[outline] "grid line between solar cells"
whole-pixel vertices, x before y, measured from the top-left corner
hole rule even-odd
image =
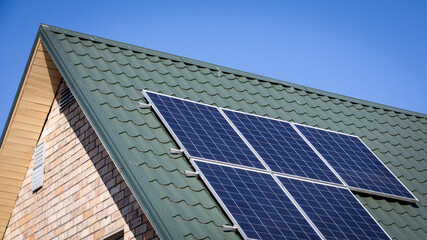
[[[293,127],[290,123],[265,117],[242,113],[225,109],[221,109],[260,156],[265,163],[274,171],[333,183],[342,184],[335,174],[305,141]]]
[[[160,115],[165,121],[165,125],[170,127],[171,131],[174,133],[189,155],[188,157],[197,157],[247,166],[264,169],[263,165],[224,118],[218,108],[207,105],[184,100],[147,91],[146,94]]]
[[[391,197],[396,196],[399,198],[412,199],[416,199],[412,194],[374,154],[358,137],[329,131],[296,124],[295,125],[300,131],[329,163],[347,184],[353,189],[365,190],[382,193]]]
[[[390,239],[384,231],[348,189],[328,186],[311,182],[297,180],[289,178],[279,177],[279,179],[315,225],[327,239]]]
[[[236,168],[210,163],[198,161],[193,162],[206,180],[206,182],[221,201],[247,237],[258,239],[320,239],[314,230],[270,174],[268,174]]]

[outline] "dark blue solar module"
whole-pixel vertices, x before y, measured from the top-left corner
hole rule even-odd
[[[279,177],[279,179],[315,225],[326,239],[390,239],[378,224],[369,214],[348,189],[340,188],[287,178],[283,177]]]
[[[149,97],[179,140],[191,156],[237,164],[253,167],[265,169],[262,164],[227,121],[222,115],[218,109],[214,107],[153,93],[146,91]]]
[[[233,111],[223,110],[232,122],[248,141],[270,168],[274,171],[315,179],[342,184],[341,182],[321,159],[295,130],[290,123]]]
[[[296,125],[301,132],[311,143],[317,150],[329,163],[347,184],[351,187],[367,190],[413,199],[413,196],[405,187],[380,161],[363,143],[360,139],[356,137],[323,130],[306,126]]]
[[[248,238],[261,239],[320,239],[314,230],[275,181],[271,175],[213,164],[198,161],[194,161],[216,193],[225,205]]]

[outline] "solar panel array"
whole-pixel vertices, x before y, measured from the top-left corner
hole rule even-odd
[[[389,237],[352,194],[349,189],[363,191],[410,201],[417,200],[369,149],[357,137],[253,115],[228,110],[151,92],[145,91],[146,96],[175,139],[185,151],[195,167],[199,170],[207,184],[240,230],[243,235],[250,238],[271,239],[315,239],[319,237],[335,239],[383,239]]]
[[[261,157],[273,171],[281,172],[289,174],[341,184],[341,182],[323,161],[296,131],[290,123],[233,111],[227,110],[223,110],[228,117]]]
[[[302,133],[331,165],[338,173],[348,185],[348,186],[407,198],[414,198],[412,194],[405,187],[364,144],[360,139],[356,137],[338,133],[300,125],[295,125]]]

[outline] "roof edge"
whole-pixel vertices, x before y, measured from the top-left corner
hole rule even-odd
[[[0,140],[0,149],[3,145],[4,139],[8,128],[19,98],[19,96],[26,78],[34,53],[37,46],[38,41],[40,37],[40,30],[41,26],[40,26],[35,37],[33,45],[31,50],[25,67],[19,84],[11,107],[6,121],[4,127],[3,125],[3,129]]]
[[[61,28],[45,24],[41,24],[41,27],[49,31],[53,31],[74,36],[92,41],[96,41],[121,48],[158,56],[160,57],[195,65],[211,69],[217,71],[219,67],[222,72],[226,72],[271,83],[278,84],[302,90],[307,92],[325,96],[363,105],[372,107],[406,114],[422,118],[427,118],[427,114],[403,109],[366,100],[351,97],[322,90],[309,87],[285,81],[264,76],[230,68],[219,65],[197,60],[176,55],[150,49],[134,45],[108,39]]]

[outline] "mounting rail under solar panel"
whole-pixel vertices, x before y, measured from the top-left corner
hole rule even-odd
[[[260,156],[265,163],[269,166],[272,171],[280,172],[288,174],[340,184],[343,184],[330,168],[316,153],[303,138],[299,134],[290,123],[270,118],[223,109],[222,110]]]
[[[295,124],[298,129],[327,161],[346,183],[351,190],[371,193],[411,202],[419,201],[383,163],[358,137],[341,133]]]
[[[252,167],[266,169],[263,165],[245,143],[223,116],[218,108],[204,104],[181,99],[148,91],[144,91],[146,98],[153,104],[153,108],[173,135],[175,135],[175,139],[185,150],[188,158],[193,157],[213,160]]]
[[[239,226],[239,231],[245,239],[317,239],[321,239],[314,229],[281,188],[272,175],[255,171],[250,171],[238,168],[223,166],[216,164],[199,161],[193,161],[193,164],[200,173],[205,182],[216,197],[222,206],[228,213],[233,222]]]
[[[290,194],[295,200],[326,239],[391,239],[366,210],[353,194],[348,189],[341,187],[329,186],[322,184],[283,177],[277,177]]]

